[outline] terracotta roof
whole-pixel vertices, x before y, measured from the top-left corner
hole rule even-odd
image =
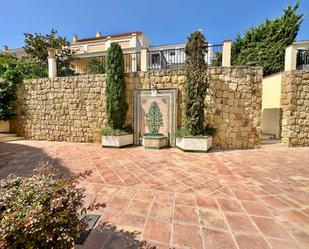
[[[79,42],[94,41],[99,40],[103,40],[107,38],[108,37],[114,38],[126,36],[129,36],[135,33],[136,35],[140,35],[143,33],[139,31],[135,32],[130,32],[117,34],[111,35],[102,36],[98,37],[87,38],[83,39],[79,39],[78,38],[77,43]]]

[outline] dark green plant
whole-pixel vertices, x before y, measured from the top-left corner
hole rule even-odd
[[[12,106],[13,101],[17,98],[15,93],[17,85],[21,83],[23,79],[22,69],[21,64],[17,59],[10,56],[4,55],[0,55],[0,120],[7,120],[11,119],[15,116],[15,112]]]
[[[207,124],[206,125],[204,129],[199,135],[204,136],[212,136],[216,133],[216,129],[213,125]],[[182,137],[191,136],[191,135],[190,131],[189,131],[184,128],[182,128],[178,129],[175,133],[175,136],[178,137]]]
[[[105,65],[104,60],[96,59],[91,59],[88,64],[87,67],[87,73],[92,74],[104,74],[105,72]]]
[[[85,207],[83,201],[85,189],[77,188],[76,185],[80,179],[88,176],[91,172],[85,172],[73,177],[63,177],[57,171],[53,170],[45,163],[37,169],[31,177],[22,177],[10,176],[6,179],[0,180],[0,245],[2,244],[4,248],[26,248],[24,249],[36,248],[49,249],[47,248],[64,249],[69,249],[73,248],[74,242],[86,227],[86,219],[80,219],[88,210],[93,210],[106,205],[93,202],[89,207]]]
[[[201,32],[198,31],[191,34],[188,39],[185,49],[186,57],[185,65],[186,79],[184,86],[185,94],[185,121],[184,123],[186,131],[187,129],[191,135],[198,135],[202,133],[204,129],[204,117],[205,99],[208,86],[207,77],[207,65],[205,62],[205,56],[207,52],[207,43],[204,36]]]
[[[155,101],[151,103],[149,110],[145,117],[145,123],[148,127],[150,134],[158,134],[160,129],[163,125],[163,115],[161,112],[157,102],[156,103]]]
[[[65,37],[59,36],[56,30],[52,29],[49,34],[43,35],[40,33],[36,33],[32,34],[28,33],[24,33],[25,37],[25,44],[24,48],[27,53],[37,62],[41,63],[46,69],[48,65],[48,48],[54,48],[56,51],[57,66],[58,70],[58,75],[63,76],[68,76],[74,74],[74,70],[73,66],[71,62],[72,60],[72,56],[74,52],[69,48],[70,44]]]
[[[123,128],[119,129],[114,129],[110,127],[106,127],[101,129],[101,134],[104,136],[122,136],[132,134],[133,130],[132,131],[132,127],[128,126],[124,126]]]
[[[106,65],[106,104],[107,120],[108,126],[114,129],[120,129],[124,126],[124,122],[126,113],[128,107],[125,98],[125,92],[124,69],[123,53],[119,44],[113,42],[107,52]]]
[[[242,37],[238,34],[235,41],[232,46],[232,64],[241,65],[258,66],[263,67],[265,76],[284,70],[284,64],[285,48],[294,42],[303,20],[303,14],[297,14],[299,6],[299,2],[293,7],[289,6],[283,11],[283,15],[277,18],[263,22],[257,27],[249,29]]]

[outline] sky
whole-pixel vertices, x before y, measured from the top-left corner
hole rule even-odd
[[[238,33],[242,33],[251,27],[257,25],[266,18],[270,19],[281,15],[282,11],[290,4],[295,4],[296,0],[171,0],[98,0],[48,0],[1,0],[0,5],[0,49],[5,44],[11,48],[22,47],[24,43],[23,32],[32,33],[37,32],[46,34],[53,28],[58,30],[59,34],[67,37],[70,42],[74,33],[80,38],[94,37],[97,30],[101,31],[103,35],[107,35],[135,31],[143,31],[149,39],[152,45],[179,43],[185,43],[189,34],[195,30],[202,29],[208,41],[213,44],[219,44],[228,39],[234,39]],[[299,12],[305,14],[305,20],[298,35],[297,40],[309,40],[309,0],[301,0]]]

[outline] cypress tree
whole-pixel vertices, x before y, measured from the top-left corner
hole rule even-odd
[[[116,43],[112,43],[110,47],[107,52],[106,65],[106,102],[107,122],[110,127],[114,129],[122,129],[124,126],[124,122],[127,109],[127,104],[125,101],[125,90],[124,71],[124,67],[123,54],[120,45]]]
[[[198,31],[191,34],[188,39],[185,49],[186,58],[185,65],[186,77],[186,81],[184,86],[185,94],[185,129],[192,135],[199,135],[203,133],[204,129],[204,115],[205,99],[208,86],[207,79],[207,65],[205,62],[205,56],[207,52],[207,43],[203,34],[199,31]]]
[[[242,65],[259,66],[263,67],[265,76],[282,71],[284,67],[285,48],[290,45],[295,41],[298,32],[303,19],[303,14],[296,14],[299,7],[299,2],[294,7],[288,6],[283,12],[283,16],[270,20],[267,19],[258,26],[250,29],[244,33],[243,38],[238,34],[232,48],[232,63],[238,65]]]

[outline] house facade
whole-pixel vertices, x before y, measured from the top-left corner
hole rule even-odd
[[[102,35],[101,32],[96,32],[96,36],[91,38],[79,39],[77,35],[73,35],[73,39],[70,48],[75,51],[74,58],[72,63],[77,73],[83,74],[88,72],[91,70],[91,66],[95,63],[104,65],[104,63],[107,51],[111,43],[115,42],[119,44],[123,50],[124,56],[125,72],[134,72],[141,71],[143,66],[147,70],[174,69],[179,68],[184,64],[185,58],[185,43],[152,46],[146,35],[141,32],[133,32],[111,35]],[[209,43],[208,52],[205,58],[205,61],[210,64],[217,58],[217,55],[221,53],[222,45],[211,46]],[[146,59],[143,60],[142,56],[146,56]]]

